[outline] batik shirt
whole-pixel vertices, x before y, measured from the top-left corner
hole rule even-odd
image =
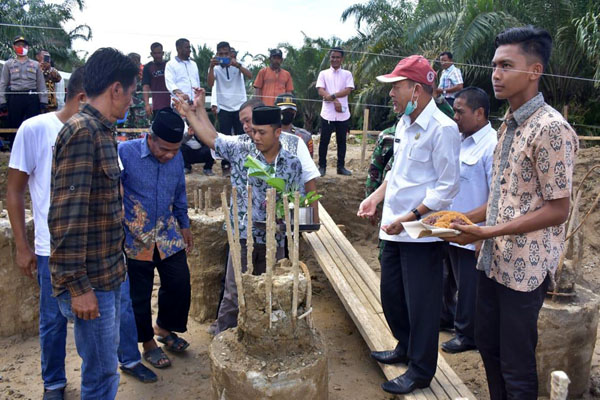
[[[393,147],[396,127],[394,126],[383,130],[379,135],[372,155],[365,186],[365,195],[367,197],[377,189],[383,182],[386,174],[391,168],[393,160]]]
[[[189,228],[190,224],[187,212],[187,204],[183,157],[180,151],[175,157],[165,163],[159,162],[151,153],[147,143],[147,138],[141,138],[121,143],[118,148],[119,157],[122,163],[121,180],[122,180],[124,197],[123,201],[125,213],[124,223],[125,231],[125,251],[128,258],[145,261],[152,261],[155,246],[162,260],[186,248],[180,229]]]
[[[215,142],[215,152],[218,157],[228,160],[231,164],[231,184],[237,188],[237,199],[230,199],[238,203],[238,216],[233,216],[233,205],[230,206],[230,221],[233,229],[234,218],[237,218],[239,225],[240,239],[247,239],[247,216],[248,200],[247,185],[252,186],[252,205],[253,235],[255,243],[262,244],[266,243],[266,231],[258,229],[254,223],[258,221],[266,221],[266,190],[271,187],[263,180],[253,177],[248,177],[248,170],[244,165],[248,155],[273,168],[276,176],[283,179],[286,183],[286,191],[293,191],[298,190],[302,195],[304,191],[304,183],[302,179],[302,169],[299,159],[281,147],[279,153],[273,163],[268,163],[263,155],[255,146],[253,142],[247,135],[235,136],[229,136],[219,135]],[[283,245],[283,234],[277,234],[277,239],[279,246]]]
[[[558,112],[544,102],[544,98],[540,93],[509,115],[498,132],[499,140],[494,153],[492,180],[487,208],[487,226],[504,223],[539,209],[548,201],[571,196],[572,176],[578,144],[576,133]],[[564,250],[565,226],[562,224],[523,234],[499,236],[485,241],[476,268],[485,272],[488,277],[516,291],[527,292],[535,290],[544,280],[548,274],[556,271],[560,255]]]

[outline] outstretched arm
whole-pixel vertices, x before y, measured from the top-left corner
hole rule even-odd
[[[195,134],[196,138],[214,150],[215,148],[215,141],[217,137],[217,133],[208,116],[205,109],[205,90],[201,88],[198,89],[194,88],[195,93],[194,106],[190,106],[182,96],[178,96],[178,98],[172,99],[177,110],[181,115],[186,117],[189,124],[192,128]]]

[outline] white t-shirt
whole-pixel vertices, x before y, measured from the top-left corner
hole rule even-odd
[[[11,152],[9,167],[26,173],[30,176],[28,181],[33,207],[35,238],[35,255],[50,256],[50,235],[47,221],[50,201],[51,175],[53,151],[57,136],[63,125],[54,112],[39,115],[24,121],[17,132]]]

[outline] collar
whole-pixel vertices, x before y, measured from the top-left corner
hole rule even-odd
[[[149,148],[148,141],[148,133],[140,142],[140,158],[144,158],[152,155],[152,154]]]
[[[455,68],[455,64],[453,64],[445,70],[448,74],[449,73]]]
[[[189,57],[188,60],[183,60],[178,57],[178,56],[175,56],[175,60],[179,62],[188,62],[190,61]]]
[[[545,101],[542,93],[540,92],[512,113],[512,116],[517,124],[520,126],[532,115],[541,107],[545,105]]]
[[[435,101],[434,102],[433,97],[428,104],[421,112],[414,122],[414,123],[419,125],[422,129],[426,130],[433,114],[437,108]],[[406,126],[409,127],[411,126],[410,117],[403,114],[402,118]]]
[[[342,69],[341,65],[338,69],[336,69],[331,66],[330,67],[329,69],[333,72],[336,73],[341,71]]]
[[[92,116],[100,121],[108,130],[112,131],[115,129],[115,125],[112,123],[102,114],[96,109],[88,103],[85,103],[82,108],[80,112]]]
[[[479,130],[470,136],[464,139],[466,140],[470,138],[477,144],[485,137],[491,128],[491,124],[488,120],[488,123]]]

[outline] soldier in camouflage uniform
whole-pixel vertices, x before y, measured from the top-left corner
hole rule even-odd
[[[395,126],[386,129],[379,134],[371,159],[365,186],[365,196],[367,197],[377,189],[383,182],[387,173],[391,168],[393,160],[393,147],[395,132]]]
[[[137,81],[136,90],[132,98],[132,104],[129,109],[126,120],[120,127],[127,128],[148,128],[150,124],[146,111],[143,95],[142,76],[142,67],[140,54],[135,53],[131,53],[127,55],[135,64],[140,66],[140,74]],[[127,134],[128,138],[133,139],[141,136],[140,132],[139,133]]]

